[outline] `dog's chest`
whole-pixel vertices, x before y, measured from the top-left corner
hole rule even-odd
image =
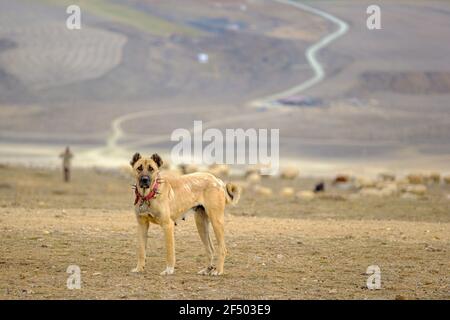
[[[146,216],[155,220],[158,218],[158,213],[153,210],[150,204],[146,202],[144,202],[140,204],[135,206],[135,211],[137,215],[142,216]]]

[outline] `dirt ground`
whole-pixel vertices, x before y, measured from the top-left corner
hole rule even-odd
[[[0,299],[281,299],[450,299],[450,212],[449,187],[442,186],[433,188],[425,198],[416,200],[393,197],[349,200],[348,193],[331,189],[323,196],[315,200],[280,199],[275,195],[269,198],[245,193],[238,207],[226,209],[226,239],[229,252],[225,264],[225,274],[220,277],[197,276],[197,271],[204,267],[206,256],[195,227],[193,217],[188,215],[186,221],[180,221],[176,229],[177,267],[174,276],[164,277],[158,274],[165,268],[163,234],[158,226],[150,226],[146,271],[137,275],[129,273],[136,263],[135,217],[132,208],[133,196],[129,180],[114,172],[95,170],[76,170],[71,184],[63,184],[59,171],[0,166]],[[262,182],[276,190],[283,185],[290,185],[299,190],[308,188],[315,182],[309,178],[288,182],[277,179],[268,179]],[[366,270],[369,265],[379,265],[381,272],[381,290],[368,290]],[[69,290],[66,285],[68,265],[78,265],[81,270],[81,290]]]

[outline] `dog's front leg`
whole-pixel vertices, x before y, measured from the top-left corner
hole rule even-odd
[[[165,270],[161,272],[161,275],[169,275],[174,273],[175,261],[175,256],[174,233],[174,222],[170,219],[168,219],[168,221],[161,224],[162,229],[163,228],[166,246],[166,258],[167,266]]]
[[[138,228],[137,226],[138,243],[137,254],[138,256],[136,269],[135,267],[132,271],[132,272],[136,273],[137,272],[141,272],[144,270],[146,257],[146,248],[148,235],[149,221],[144,217],[137,216]]]

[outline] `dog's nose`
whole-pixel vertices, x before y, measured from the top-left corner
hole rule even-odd
[[[149,185],[150,181],[150,180],[149,176],[142,176],[140,180],[142,186],[143,185]]]

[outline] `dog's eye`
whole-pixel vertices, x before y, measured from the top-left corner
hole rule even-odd
[[[141,164],[137,169],[138,171],[142,171],[143,170],[143,166]]]
[[[152,172],[153,171],[153,167],[149,166],[148,169],[148,171]]]

